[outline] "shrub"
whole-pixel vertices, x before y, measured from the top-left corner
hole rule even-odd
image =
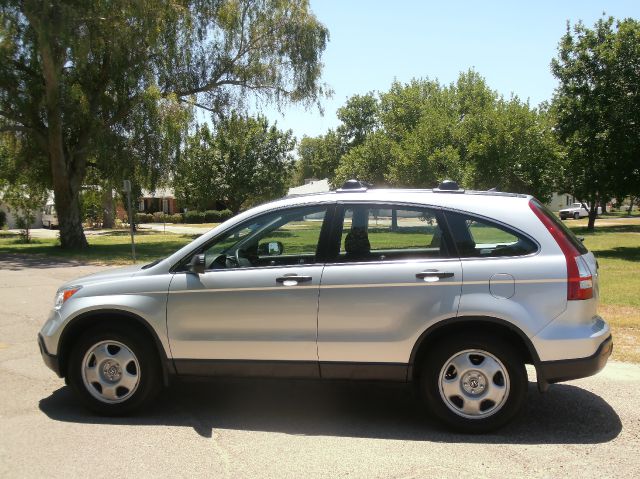
[[[154,221],[154,218],[152,214],[148,213],[137,213],[135,219],[136,223],[141,224],[146,223],[150,223]]]
[[[180,213],[175,213],[177,214],[168,215],[166,221],[170,223],[182,223],[183,221],[183,215]]]
[[[187,223],[204,223],[205,221],[205,213],[196,211],[187,211],[184,215],[184,222]]]
[[[227,209],[225,210],[211,210],[205,211],[205,222],[221,222],[225,221],[233,216],[232,212]]]
[[[152,214],[153,220],[153,222],[159,223],[167,221],[166,220],[166,215],[162,212],[155,212]]]

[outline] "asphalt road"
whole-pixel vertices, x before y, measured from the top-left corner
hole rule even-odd
[[[52,304],[55,290],[62,282],[103,268],[94,266],[0,256],[0,477],[132,477],[308,478],[519,477],[637,477],[640,466],[640,366],[613,362],[598,376],[551,387],[549,392],[540,396],[531,382],[528,409],[520,420],[495,434],[480,436],[453,435],[430,420],[407,386],[274,380],[222,380],[174,384],[152,407],[134,417],[113,419],[95,417],[82,409],[68,388],[43,365],[37,349],[36,335]]]

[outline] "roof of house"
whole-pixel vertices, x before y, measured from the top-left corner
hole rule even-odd
[[[303,185],[296,187],[289,188],[287,196],[304,194],[317,193],[321,193],[330,191],[330,187],[329,180],[327,178],[320,180],[313,180]]]
[[[175,193],[173,188],[157,188],[153,191],[142,189],[141,196],[143,198],[175,198]]]

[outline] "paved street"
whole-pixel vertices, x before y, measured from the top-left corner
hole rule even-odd
[[[64,383],[44,366],[37,350],[36,335],[52,303],[56,288],[66,280],[103,269],[97,266],[0,256],[0,477],[139,477],[304,478],[523,477],[637,477],[640,466],[640,366],[611,362],[599,376],[552,387],[546,395],[539,395],[531,383],[527,413],[512,426],[487,436],[453,435],[432,422],[422,411],[409,387],[389,385],[263,380],[222,380],[174,384],[153,407],[131,418],[99,418],[84,411]]]

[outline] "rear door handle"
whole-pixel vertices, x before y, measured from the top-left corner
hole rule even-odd
[[[415,275],[417,279],[422,279],[426,282],[434,282],[440,279],[455,277],[453,272],[442,272],[433,270],[429,270],[418,273]]]
[[[307,282],[312,280],[312,276],[289,275],[284,275],[284,276],[276,278],[276,282],[284,285],[285,286],[294,286],[302,282]]]

